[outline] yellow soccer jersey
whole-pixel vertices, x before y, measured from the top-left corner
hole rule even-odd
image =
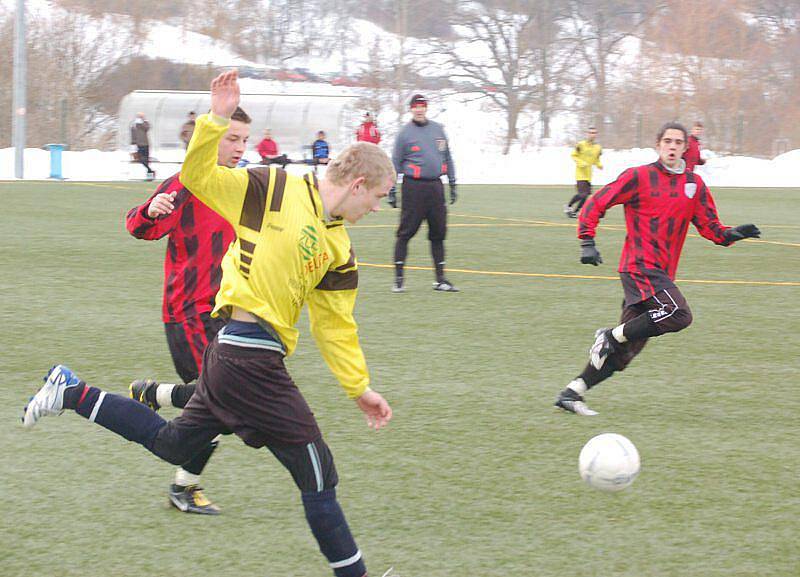
[[[587,181],[591,182],[592,172],[592,166],[595,165],[601,169],[600,157],[602,153],[602,148],[598,143],[584,140],[577,144],[571,155],[576,165],[576,181]]]
[[[217,145],[229,126],[223,119],[204,115],[199,117],[180,175],[181,182],[193,194],[232,225],[237,236],[222,261],[223,275],[213,314],[226,316],[234,305],[265,320],[276,330],[290,355],[297,345],[298,333],[295,327],[304,303],[308,303],[312,331],[326,362],[349,396],[356,399],[368,388],[369,377],[353,316],[358,281],[357,264],[343,220],[326,221],[315,177],[298,177],[275,167],[231,168],[217,165]]]

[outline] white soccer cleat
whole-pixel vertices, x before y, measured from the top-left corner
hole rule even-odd
[[[23,423],[26,428],[32,428],[41,417],[49,415],[60,415],[63,411],[63,401],[64,391],[68,388],[77,386],[81,381],[71,370],[61,364],[50,369],[45,379],[45,383],[31,399],[25,408]]]
[[[598,412],[591,409],[586,405],[583,397],[571,389],[567,388],[562,391],[558,396],[555,403],[555,406],[569,412],[582,416],[594,416],[598,415]]]

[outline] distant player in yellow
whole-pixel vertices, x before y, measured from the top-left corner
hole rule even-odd
[[[596,127],[589,127],[586,140],[579,141],[571,155],[576,165],[576,184],[577,192],[564,207],[564,213],[571,218],[577,218],[579,212],[591,193],[591,187],[592,167],[596,165],[598,169],[603,169],[600,159],[602,148],[596,141],[597,133]]]
[[[234,433],[252,448],[266,447],[288,469],[301,493],[306,518],[319,547],[337,577],[365,577],[366,567],[336,497],[337,474],[331,451],[323,439],[313,413],[287,371],[283,359],[296,349],[298,331],[294,328],[304,304],[308,304],[311,329],[324,358],[348,396],[366,416],[368,424],[376,429],[387,425],[393,413],[385,398],[369,388],[370,380],[353,316],[358,280],[357,262],[343,221],[354,222],[375,211],[396,180],[394,165],[385,153],[373,143],[358,142],[331,160],[323,179],[295,176],[275,167],[231,168],[217,165],[217,150],[240,100],[237,71],[221,74],[211,82],[211,113],[198,118],[179,178],[189,191],[232,225],[237,235],[222,262],[223,274],[213,313],[230,319],[206,349],[196,390],[180,416],[169,422],[140,402],[87,385],[62,364],[54,367],[25,410],[24,425],[31,427],[42,417],[69,409],[138,444],[177,466],[210,452],[216,435]]]

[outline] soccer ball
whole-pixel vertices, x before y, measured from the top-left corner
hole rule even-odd
[[[640,459],[637,449],[630,440],[621,435],[613,433],[604,433],[594,437],[588,441],[581,451],[579,457],[579,471],[581,478],[594,488],[602,491],[611,492],[621,491],[631,485],[640,472]]]

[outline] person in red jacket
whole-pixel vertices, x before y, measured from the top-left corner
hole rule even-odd
[[[694,171],[696,165],[704,165],[706,161],[701,156],[700,140],[702,137],[704,130],[703,124],[699,121],[695,121],[692,129],[691,134],[688,138],[687,149],[683,156],[686,163],[686,170]]]
[[[356,133],[357,141],[361,141],[370,142],[375,144],[379,144],[381,140],[381,136],[376,123],[368,111],[364,115],[363,120]]]
[[[168,240],[164,269],[165,274],[162,313],[167,341],[176,371],[185,384],[161,384],[151,379],[137,380],[130,384],[130,396],[155,410],[167,404],[183,409],[194,392],[205,349],[225,322],[210,315],[222,276],[221,263],[229,245],[235,240],[234,230],[228,222],[201,202],[181,184],[178,173],[165,180],[145,203],[130,210],[126,217],[126,227],[132,236],[145,240],[157,240],[167,236]],[[215,515],[219,510],[204,497],[198,486],[200,472],[211,455],[209,451],[179,468],[170,491],[170,502],[182,511]],[[232,117],[230,127],[218,148],[218,164],[234,168],[247,148],[251,118],[239,107]]]
[[[264,130],[264,137],[258,144],[256,149],[261,158],[261,163],[266,165],[273,164],[278,164],[283,167],[290,162],[285,154],[279,154],[277,142],[272,138],[271,129],[268,128]]]
[[[555,406],[582,416],[598,414],[586,406],[583,396],[586,391],[626,367],[645,345],[648,339],[687,328],[692,323],[692,314],[686,301],[674,281],[681,252],[690,223],[704,237],[719,245],[727,246],[745,238],[761,236],[759,229],[752,223],[729,228],[720,222],[712,195],[699,175],[687,170],[682,156],[686,149],[687,131],[680,123],[668,123],[658,132],[656,149],[660,159],[656,162],[626,170],[614,181],[590,197],[579,217],[578,236],[581,241],[581,263],[597,265],[603,262],[594,240],[599,221],[613,205],[624,205],[627,233],[618,268],[624,291],[624,301],[620,324],[612,329],[605,328],[596,331],[594,344],[590,349],[590,361],[582,372],[558,395]]]

